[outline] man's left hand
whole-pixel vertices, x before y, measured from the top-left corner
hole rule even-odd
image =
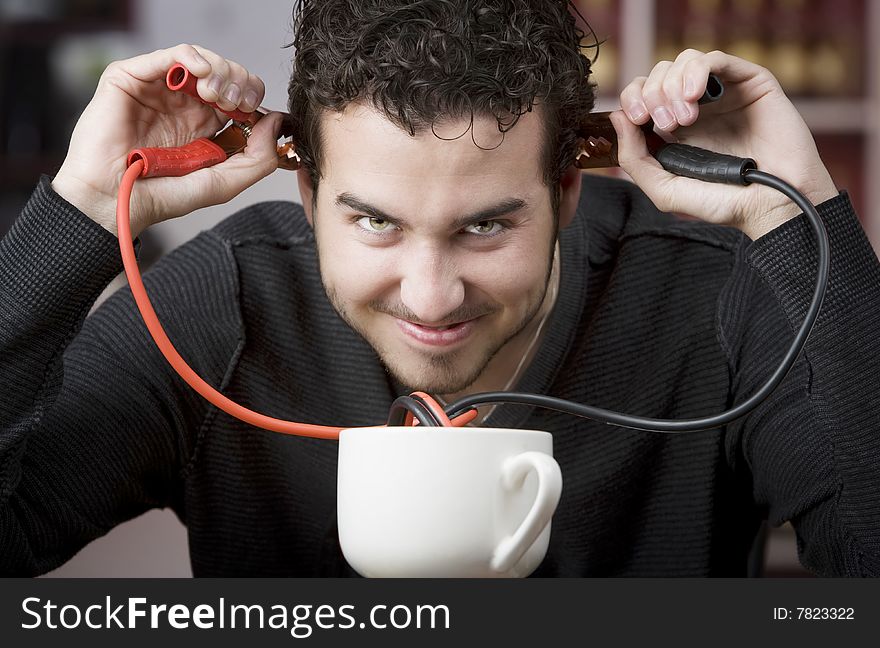
[[[839,193],[818,154],[811,132],[774,76],[763,67],[718,51],[707,53],[686,49],[673,62],[663,61],[657,64],[648,76],[634,79],[620,94],[622,110],[611,115],[619,139],[618,158],[621,166],[661,210],[688,214],[709,222],[737,227],[754,240],[798,214],[800,210],[777,191],[756,184],[745,187],[715,184],[669,174],[648,152],[643,135],[638,126],[653,118],[656,127],[675,141],[730,155],[753,158],[760,169],[793,184],[815,205]],[[705,90],[710,72],[716,74],[725,85],[724,95],[718,102],[701,105],[697,103]]]

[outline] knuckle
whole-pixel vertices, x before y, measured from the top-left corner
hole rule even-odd
[[[676,61],[690,61],[698,57],[703,55],[703,52],[694,48],[688,48],[683,51],[677,56]]]
[[[629,102],[638,98],[637,90],[632,84],[625,87],[621,92],[619,96],[620,102],[622,106],[626,106]]]
[[[694,59],[687,62],[684,66],[684,71],[687,73],[700,73],[705,72],[707,76],[710,70],[709,66],[704,60]]]
[[[102,72],[99,78],[99,85],[103,85],[118,79],[124,76],[124,62],[116,60],[109,63]]]
[[[667,60],[661,60],[655,64],[649,76],[649,78],[655,77],[664,74],[671,67],[673,63]]]
[[[231,68],[229,62],[221,57],[213,65],[214,70],[222,76],[228,80],[231,75]]]
[[[122,66],[122,62],[117,60],[109,63],[106,67],[103,74],[106,76],[111,76],[117,73],[121,70]]]
[[[646,103],[656,105],[663,103],[665,98],[660,81],[648,81],[642,89],[642,98]]]
[[[661,88],[664,95],[670,98],[675,97],[681,94],[682,87],[681,89],[682,82],[679,76],[668,75],[664,79]]]
[[[248,80],[248,84],[256,90],[262,95],[265,91],[265,84],[259,76],[253,75],[249,75]]]
[[[175,49],[176,53],[180,56],[189,59],[193,59],[196,57],[201,57],[201,55],[196,47],[191,44],[180,44]]]
[[[623,88],[620,94],[621,100],[630,99],[630,100],[638,98],[645,83],[647,77],[638,77]]]
[[[769,81],[770,80],[776,81],[776,76],[767,68],[762,66],[758,66],[756,71],[759,78],[763,78]]]
[[[240,83],[244,83],[247,79],[249,75],[248,71],[241,65],[233,61],[226,60],[230,78]]]

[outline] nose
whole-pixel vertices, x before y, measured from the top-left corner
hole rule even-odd
[[[410,254],[405,262],[400,287],[400,298],[404,305],[418,318],[418,322],[428,325],[443,322],[452,312],[463,304],[465,293],[464,285],[456,264],[452,259],[437,250],[429,248]]]

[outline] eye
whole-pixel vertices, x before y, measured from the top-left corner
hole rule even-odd
[[[498,234],[504,230],[504,226],[498,221],[487,220],[475,223],[464,228],[464,231],[481,236],[490,236]]]
[[[356,223],[365,231],[373,233],[377,233],[386,232],[392,230],[395,226],[389,221],[381,218],[364,216],[357,219]]]

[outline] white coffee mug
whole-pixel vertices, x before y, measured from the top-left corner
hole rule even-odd
[[[346,560],[361,575],[371,577],[526,577],[543,561],[549,541],[551,517],[558,503],[562,486],[561,470],[552,456],[552,435],[541,431],[493,428],[450,428],[420,426],[343,429],[339,438],[338,483],[338,528],[341,547]]]

